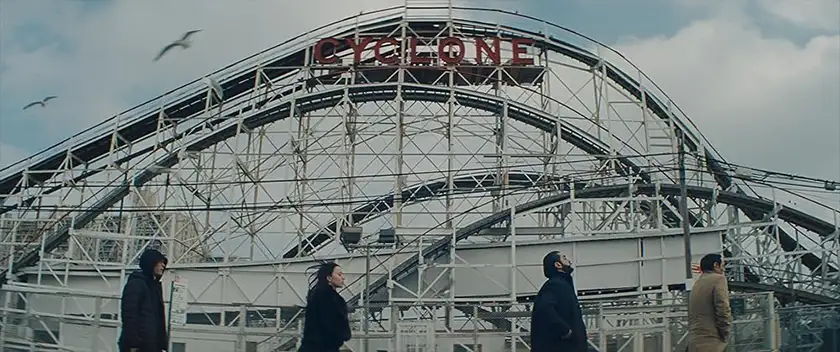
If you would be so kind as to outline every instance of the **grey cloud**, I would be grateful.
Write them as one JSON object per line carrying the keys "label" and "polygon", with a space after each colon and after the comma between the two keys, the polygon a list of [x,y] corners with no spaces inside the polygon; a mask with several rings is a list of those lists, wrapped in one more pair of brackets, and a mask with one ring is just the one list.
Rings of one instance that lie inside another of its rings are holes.
{"label": "grey cloud", "polygon": [[795,25],[810,29],[822,30],[834,32],[840,31],[840,3],[836,0],[758,0],[758,2],[766,11],[779,18]]}
{"label": "grey cloud", "polygon": [[733,16],[695,22],[669,38],[658,38],[622,43],[617,47],[646,72],[680,105],[711,141],[731,162],[774,170],[826,178],[840,178],[840,103],[836,98],[840,93],[840,36],[815,36],[803,47],[786,40],[765,38],[759,29]]}

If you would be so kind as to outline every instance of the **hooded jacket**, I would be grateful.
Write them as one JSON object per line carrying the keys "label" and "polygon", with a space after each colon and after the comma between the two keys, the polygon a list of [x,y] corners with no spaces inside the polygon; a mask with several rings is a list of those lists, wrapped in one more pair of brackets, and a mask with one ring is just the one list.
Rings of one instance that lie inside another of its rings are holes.
{"label": "hooded jacket", "polygon": [[[582,311],[576,293],[573,280],[570,274],[559,271],[554,267],[554,263],[559,259],[559,255],[546,256],[543,265],[544,276],[549,279],[543,284],[536,297],[532,311],[531,322],[531,352],[555,352],[566,351],[570,352],[587,351],[588,347],[586,327],[583,320]],[[571,332],[571,336],[565,337]]]}
{"label": "hooded jacket", "polygon": [[350,340],[351,334],[349,323],[347,304],[341,295],[332,287],[324,285],[315,287],[308,298],[305,313],[304,327],[300,352],[337,352],[346,341]]}
{"label": "hooded jacket", "polygon": [[162,288],[160,278],[154,276],[154,268],[157,263],[162,261],[166,264],[167,260],[163,254],[156,250],[147,250],[141,256],[139,262],[140,270],[131,273],[123,290],[121,301],[120,313],[122,324],[122,332],[119,339],[119,346],[121,351],[126,351],[135,348],[140,352],[159,352],[168,348],[168,339],[166,335],[166,328]]}

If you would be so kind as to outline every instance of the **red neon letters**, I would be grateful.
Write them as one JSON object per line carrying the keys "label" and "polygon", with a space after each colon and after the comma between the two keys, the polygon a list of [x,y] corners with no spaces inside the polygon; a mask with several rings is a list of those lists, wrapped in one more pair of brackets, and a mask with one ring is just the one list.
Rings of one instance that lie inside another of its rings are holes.
{"label": "red neon letters", "polygon": [[[467,45],[472,44],[474,49],[474,62],[480,64],[486,63],[485,57],[495,65],[501,65],[501,38],[476,38],[470,43],[460,38],[448,37],[436,41],[438,45],[428,44],[416,38],[407,38],[407,49],[406,62],[412,64],[431,64],[435,56],[443,63],[451,66],[465,62]],[[372,49],[375,61],[387,65],[397,64],[400,60],[399,48],[401,41],[392,37],[386,37],[377,39],[370,37],[363,37],[356,40],[349,38],[344,39],[328,38],[319,40],[314,47],[314,59],[317,64],[332,64],[337,62],[339,58],[335,55],[336,51],[352,50],[354,63],[360,64],[363,52],[373,44]],[[512,51],[511,65],[533,65],[534,60],[523,56],[526,52],[526,46],[534,45],[534,40],[525,38],[514,38],[509,40]]]}

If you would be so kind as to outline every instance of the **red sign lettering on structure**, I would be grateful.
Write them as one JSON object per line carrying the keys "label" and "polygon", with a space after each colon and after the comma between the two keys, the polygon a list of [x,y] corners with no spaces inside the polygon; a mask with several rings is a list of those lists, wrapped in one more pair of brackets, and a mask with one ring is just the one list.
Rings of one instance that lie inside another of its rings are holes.
{"label": "red sign lettering on structure", "polygon": [[[472,45],[474,50],[474,63],[485,64],[485,57],[496,66],[501,64],[501,39],[497,37],[487,38],[475,38],[469,42],[461,38],[449,37],[435,40],[436,44],[427,44],[416,38],[407,38],[407,43],[393,37],[376,38],[368,37],[363,37],[358,39],[348,38],[343,39],[327,38],[319,40],[314,47],[314,59],[317,64],[335,64],[339,59],[335,51],[353,50],[353,63],[360,63],[365,50],[372,50],[375,61],[387,65],[393,65],[398,63],[400,59],[398,48],[402,42],[408,45],[406,63],[413,64],[432,64],[433,57],[421,54],[432,52],[443,64],[454,65],[462,63],[466,60],[466,50],[468,45]],[[509,41],[512,52],[511,65],[533,65],[535,59],[522,56],[526,53],[526,47],[534,45],[534,40],[526,38],[514,38]],[[385,46],[391,49],[384,51]]]}

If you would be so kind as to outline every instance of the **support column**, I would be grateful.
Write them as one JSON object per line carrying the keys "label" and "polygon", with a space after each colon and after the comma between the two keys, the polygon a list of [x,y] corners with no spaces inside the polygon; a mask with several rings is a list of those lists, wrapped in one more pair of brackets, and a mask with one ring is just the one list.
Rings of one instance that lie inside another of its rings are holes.
{"label": "support column", "polygon": [[91,335],[91,351],[94,352],[98,351],[99,339],[101,329],[100,327],[102,311],[101,307],[102,305],[102,298],[97,296],[94,300],[94,314],[92,328],[93,331]]}
{"label": "support column", "polygon": [[236,352],[246,352],[247,341],[246,336],[247,314],[246,305],[240,305],[239,313],[238,326],[239,326],[236,341]]}

